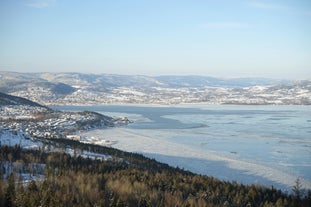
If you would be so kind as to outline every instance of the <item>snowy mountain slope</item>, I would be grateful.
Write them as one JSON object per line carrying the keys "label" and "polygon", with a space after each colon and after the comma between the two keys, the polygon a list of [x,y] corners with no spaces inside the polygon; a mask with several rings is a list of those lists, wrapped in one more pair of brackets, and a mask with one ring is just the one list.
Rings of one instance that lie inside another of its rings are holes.
{"label": "snowy mountain slope", "polygon": [[288,104],[307,105],[311,104],[311,80],[297,81],[279,80],[260,78],[243,78],[225,79],[202,76],[158,76],[154,77],[148,76],[126,75],[98,74],[64,73],[24,73],[0,72],[0,91],[29,99],[36,102],[46,105],[89,105],[112,104],[122,104],[126,103],[135,104],[165,104],[194,103],[203,102],[213,104]]}

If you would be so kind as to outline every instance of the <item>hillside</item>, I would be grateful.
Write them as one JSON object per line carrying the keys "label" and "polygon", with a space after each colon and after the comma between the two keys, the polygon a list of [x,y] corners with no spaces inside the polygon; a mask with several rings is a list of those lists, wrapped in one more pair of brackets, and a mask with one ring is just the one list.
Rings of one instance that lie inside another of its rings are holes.
{"label": "hillside", "polygon": [[129,120],[122,118],[114,118],[90,111],[78,112],[66,112],[53,110],[41,105],[23,98],[0,93],[0,130],[7,130],[17,134],[19,133],[28,138],[32,137],[57,138],[65,138],[69,135],[75,134],[80,130],[86,130],[103,127],[110,127],[129,124]]}
{"label": "hillside", "polygon": [[44,106],[29,100],[21,97],[13,96],[3,93],[0,92],[0,106],[5,106],[9,105],[14,106],[24,105],[30,106],[37,107],[48,108]]}
{"label": "hillside", "polygon": [[212,104],[281,104],[311,105],[311,80],[297,81],[280,80],[259,78],[239,78],[225,79],[202,76],[157,76],[153,77],[149,76],[98,74],[64,73],[26,73],[0,72],[0,91],[12,95],[20,96],[45,105],[89,105],[112,104],[122,104],[126,103],[135,104],[168,104],[191,103],[198,103],[202,102]]}
{"label": "hillside", "polygon": [[[111,148],[84,144],[68,140],[55,140],[55,143],[48,145],[58,146],[62,145],[73,148],[76,153],[72,155],[61,152],[30,150],[24,150],[17,146],[13,147],[0,147],[1,172],[0,185],[0,206],[110,206],[131,207],[142,206],[146,207],[157,206],[169,207],[174,206],[271,206],[310,206],[311,198],[309,193],[307,197],[302,196],[298,179],[293,195],[289,195],[273,188],[268,188],[253,185],[249,186],[221,181],[211,177],[197,175],[177,168],[173,168],[137,154],[124,152]],[[112,157],[106,160],[80,156],[78,151],[88,151]],[[37,177],[36,181],[21,177],[21,172],[24,176],[31,174]]]}

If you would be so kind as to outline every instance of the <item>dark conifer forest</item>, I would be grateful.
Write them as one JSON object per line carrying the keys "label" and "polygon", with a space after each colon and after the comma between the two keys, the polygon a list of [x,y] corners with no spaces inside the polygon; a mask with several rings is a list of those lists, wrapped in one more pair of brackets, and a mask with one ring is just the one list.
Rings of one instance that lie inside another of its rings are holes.
{"label": "dark conifer forest", "polygon": [[[12,147],[4,146],[0,148],[1,171],[0,188],[0,206],[14,207],[21,206],[87,206],[136,207],[161,206],[165,207],[178,206],[192,207],[209,206],[272,206],[311,206],[311,192],[304,192],[296,186],[294,193],[285,193],[272,187],[271,188],[255,185],[245,185],[234,182],[221,181],[212,177],[198,175],[178,168],[174,168],[138,154],[125,152],[112,148],[80,143],[72,140],[54,140],[47,144],[52,145],[44,148],[64,148],[69,147],[75,151],[84,150],[109,155],[110,159],[99,159],[80,156],[78,152],[70,155],[59,150],[27,150],[18,146]],[[19,172],[5,172],[5,165],[20,165]],[[37,179],[25,181],[20,175],[27,172],[32,174]]]}

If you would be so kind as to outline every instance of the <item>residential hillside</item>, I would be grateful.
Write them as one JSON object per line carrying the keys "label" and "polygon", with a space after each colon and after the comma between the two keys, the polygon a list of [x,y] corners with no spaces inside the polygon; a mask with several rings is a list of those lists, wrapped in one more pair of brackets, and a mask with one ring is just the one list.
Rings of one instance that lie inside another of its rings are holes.
{"label": "residential hillside", "polygon": [[65,138],[71,135],[77,134],[78,131],[106,127],[110,127],[129,124],[129,120],[123,117],[117,118],[119,117],[114,118],[90,111],[78,112],[73,112],[55,111],[39,104],[28,100],[27,99],[0,93],[0,132],[4,130],[12,132],[16,134],[21,134],[25,137],[30,138],[42,137],[47,138]]}
{"label": "residential hillside", "polygon": [[281,104],[311,105],[311,80],[294,81],[257,78],[243,78],[225,79],[202,76],[157,76],[155,77],[147,76],[97,74],[65,73],[26,73],[0,72],[0,92],[18,96],[26,98],[44,105],[90,105],[130,103],[133,104],[164,104],[197,103],[202,102],[212,104]]}

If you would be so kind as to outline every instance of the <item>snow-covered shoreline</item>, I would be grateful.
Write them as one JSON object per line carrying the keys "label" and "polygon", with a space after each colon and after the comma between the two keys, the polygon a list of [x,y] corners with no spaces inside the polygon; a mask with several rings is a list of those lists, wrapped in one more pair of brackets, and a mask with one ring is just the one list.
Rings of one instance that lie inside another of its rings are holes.
{"label": "snow-covered shoreline", "polygon": [[216,177],[223,180],[236,181],[248,184],[262,184],[268,187],[272,186],[290,191],[297,178],[301,180],[304,188],[311,189],[310,170],[311,160],[308,156],[310,144],[308,127],[309,106],[275,106],[271,105],[261,106],[221,105],[191,104],[183,104],[174,106],[158,107],[147,107],[138,105],[130,106],[99,106],[92,109],[105,114],[116,116],[124,114],[135,123],[123,128],[112,128],[104,130],[89,131],[86,136],[95,136],[117,142],[112,146],[122,150],[141,153],[156,160],[197,173]]}
{"label": "snow-covered shoreline", "polygon": [[[117,105],[85,107],[64,107],[65,110],[74,111],[86,110],[95,111],[107,115],[120,117],[126,115],[132,123],[128,126],[91,130],[82,132],[83,142],[114,147],[126,151],[140,153],[164,163],[197,173],[211,176],[228,181],[235,181],[247,184],[261,184],[269,187],[273,186],[288,191],[295,185],[295,179],[300,178],[303,188],[311,189],[310,171],[311,167],[310,149],[311,143],[308,128],[310,120],[310,111],[308,106],[239,106],[192,104],[190,105],[164,106],[159,107],[135,105],[131,106]],[[3,134],[2,144],[12,145],[21,143],[21,141],[11,141],[20,139],[22,135]],[[23,146],[31,145],[31,141],[25,140]]]}
{"label": "snow-covered shoreline", "polygon": [[[93,135],[106,137],[117,142],[113,147],[126,151],[133,152],[137,152],[151,158],[154,158],[158,161],[196,173],[215,177],[227,181],[235,181],[247,184],[261,184],[268,187],[272,186],[288,191],[294,186],[297,176],[274,168],[270,166],[260,163],[240,160],[231,158],[227,156],[218,154],[214,152],[210,152],[198,148],[186,146],[187,145],[173,143],[160,138],[156,139],[151,136],[146,136],[147,131],[141,133],[136,130],[125,128],[115,128],[111,129],[90,131],[85,134],[87,137]],[[303,188],[311,189],[311,182],[301,178]]]}

